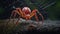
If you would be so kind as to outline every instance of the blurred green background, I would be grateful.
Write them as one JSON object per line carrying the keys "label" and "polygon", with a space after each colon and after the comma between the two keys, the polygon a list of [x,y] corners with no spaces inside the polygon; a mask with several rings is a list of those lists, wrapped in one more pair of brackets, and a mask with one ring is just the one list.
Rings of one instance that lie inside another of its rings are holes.
{"label": "blurred green background", "polygon": [[[53,5],[51,7],[50,5],[47,9],[46,7],[46,11],[48,14],[48,18],[52,20],[60,20],[60,0],[53,0],[57,2]],[[40,9],[36,6],[38,5],[32,4],[28,4],[32,2],[29,0],[25,0],[25,3],[32,9],[37,8]],[[46,3],[50,0],[36,0],[35,2],[39,4],[41,2]],[[0,15],[5,13],[5,9],[1,7],[0,8]],[[44,5],[43,4],[43,6],[44,6]]]}

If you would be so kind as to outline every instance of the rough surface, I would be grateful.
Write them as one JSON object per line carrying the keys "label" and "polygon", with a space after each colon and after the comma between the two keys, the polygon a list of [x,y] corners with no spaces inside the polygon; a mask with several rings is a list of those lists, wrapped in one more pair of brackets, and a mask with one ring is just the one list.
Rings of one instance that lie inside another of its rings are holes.
{"label": "rough surface", "polygon": [[[33,24],[37,29],[38,30],[42,31],[41,32],[45,31],[43,32],[50,31],[56,31],[56,32],[60,30],[60,21],[56,20],[52,21],[53,20],[44,20],[44,21],[43,25],[41,21],[39,23],[35,21],[29,20],[27,21],[23,19],[20,20],[17,26],[16,26],[15,22],[16,24],[17,19],[16,18],[13,24],[13,20],[12,18],[10,22],[9,23],[7,18],[6,20],[5,20],[0,20],[0,29],[1,33],[4,33],[2,34],[6,33],[17,32],[27,30],[27,27],[31,24]],[[8,22],[8,24],[6,23]]]}

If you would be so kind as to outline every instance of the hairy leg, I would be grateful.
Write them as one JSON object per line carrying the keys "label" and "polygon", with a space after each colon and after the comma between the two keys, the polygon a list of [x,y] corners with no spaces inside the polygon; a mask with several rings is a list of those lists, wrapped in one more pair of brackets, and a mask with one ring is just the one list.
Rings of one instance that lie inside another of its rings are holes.
{"label": "hairy leg", "polygon": [[14,15],[14,11],[12,11],[11,15],[7,23],[8,24],[11,20],[12,16]]}
{"label": "hairy leg", "polygon": [[42,18],[42,24],[44,20],[44,19],[43,15],[41,13],[39,14]]}
{"label": "hairy leg", "polygon": [[39,21],[37,14],[35,12],[35,17],[37,21],[38,23]]}
{"label": "hairy leg", "polygon": [[37,12],[42,18],[42,25],[44,21],[44,18],[42,14],[38,11]]}
{"label": "hairy leg", "polygon": [[20,17],[19,15],[17,22],[16,21],[16,26],[17,26],[20,19]]}
{"label": "hairy leg", "polygon": [[14,20],[16,16],[16,14],[18,13],[14,12],[13,17],[13,25],[14,23],[15,20]]}
{"label": "hairy leg", "polygon": [[20,16],[24,17],[26,14],[23,12],[22,12],[21,8],[17,8],[15,9],[19,12],[17,12]]}
{"label": "hairy leg", "polygon": [[34,9],[30,14],[30,18],[34,16],[36,12]]}

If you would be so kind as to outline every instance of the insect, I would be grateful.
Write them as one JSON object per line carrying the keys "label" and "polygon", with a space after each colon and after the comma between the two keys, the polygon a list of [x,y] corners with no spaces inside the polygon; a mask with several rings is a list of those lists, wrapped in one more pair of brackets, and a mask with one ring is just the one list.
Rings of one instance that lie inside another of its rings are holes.
{"label": "insect", "polygon": [[42,24],[44,20],[44,19],[43,15],[40,13],[39,12],[37,9],[35,9],[31,11],[32,10],[28,7],[23,7],[25,8],[20,9],[22,8],[17,8],[14,10],[13,10],[11,15],[10,18],[10,20],[12,16],[15,17],[16,17],[16,16],[18,13],[19,17],[16,23],[17,25],[20,19],[20,17],[25,18],[23,19],[29,20],[34,16],[35,17],[37,22],[39,22],[39,20],[37,14],[38,13],[42,18]]}

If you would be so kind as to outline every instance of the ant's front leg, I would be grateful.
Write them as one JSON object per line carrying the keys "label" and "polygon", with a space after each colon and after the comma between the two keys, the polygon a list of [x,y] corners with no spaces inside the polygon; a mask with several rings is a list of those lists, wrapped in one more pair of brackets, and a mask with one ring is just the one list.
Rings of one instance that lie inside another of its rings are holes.
{"label": "ant's front leg", "polygon": [[33,10],[30,14],[30,18],[34,16],[37,11],[35,10]]}

